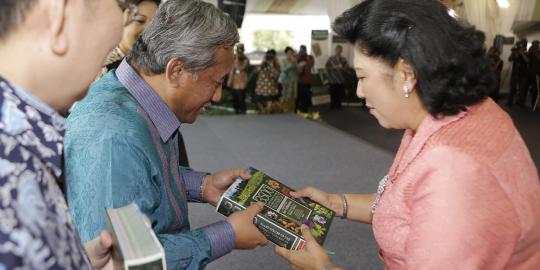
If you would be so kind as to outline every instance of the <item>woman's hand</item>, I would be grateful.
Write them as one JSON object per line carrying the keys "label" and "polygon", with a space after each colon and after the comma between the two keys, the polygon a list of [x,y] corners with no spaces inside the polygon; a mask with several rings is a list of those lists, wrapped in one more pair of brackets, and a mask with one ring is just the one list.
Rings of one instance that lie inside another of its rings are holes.
{"label": "woman's hand", "polygon": [[344,213],[344,205],[342,196],[346,196],[347,204],[347,220],[355,221],[370,224],[372,220],[371,206],[375,198],[376,194],[346,194],[342,195],[338,194],[330,194],[312,187],[307,187],[298,191],[289,193],[295,198],[306,197],[327,207],[334,211],[338,217],[342,217]]}
{"label": "woman's hand", "polygon": [[291,192],[290,195],[296,198],[307,197],[314,201],[319,203],[335,212],[337,216],[342,216],[343,212],[343,206],[341,196],[337,194],[331,194],[320,190],[313,187],[306,187],[295,192]]}
{"label": "woman's hand", "polygon": [[[325,249],[316,242],[311,233],[309,228],[305,225],[300,226],[306,243],[303,249],[296,251],[289,250],[282,247],[276,246],[275,248],[275,252],[286,260],[287,260],[293,269],[304,270],[320,270],[324,268],[332,265],[331,261]],[[340,268],[334,267],[329,267],[332,269],[338,269]]]}

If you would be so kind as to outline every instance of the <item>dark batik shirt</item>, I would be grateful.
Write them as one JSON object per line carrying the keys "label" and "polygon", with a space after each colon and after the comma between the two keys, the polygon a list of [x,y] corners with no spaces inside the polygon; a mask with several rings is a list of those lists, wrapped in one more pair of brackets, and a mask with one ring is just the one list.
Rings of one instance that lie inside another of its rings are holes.
{"label": "dark batik shirt", "polygon": [[0,269],[90,269],[90,265],[82,244],[75,229],[61,189],[63,140],[65,119],[48,106],[21,88],[9,83],[0,76]]}

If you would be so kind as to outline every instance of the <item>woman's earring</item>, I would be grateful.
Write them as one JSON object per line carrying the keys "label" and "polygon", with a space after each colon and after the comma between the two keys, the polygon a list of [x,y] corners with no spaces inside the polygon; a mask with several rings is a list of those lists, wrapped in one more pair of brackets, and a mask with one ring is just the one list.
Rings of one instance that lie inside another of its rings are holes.
{"label": "woman's earring", "polygon": [[409,92],[410,94],[409,88],[407,84],[403,85],[403,91],[406,98],[410,97],[409,96]]}

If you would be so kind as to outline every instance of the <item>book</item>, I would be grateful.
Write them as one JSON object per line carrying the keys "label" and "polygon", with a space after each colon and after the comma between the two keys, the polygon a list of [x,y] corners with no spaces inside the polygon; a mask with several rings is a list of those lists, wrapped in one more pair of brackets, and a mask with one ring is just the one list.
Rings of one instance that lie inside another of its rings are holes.
{"label": "book", "polygon": [[114,269],[135,270],[166,270],[165,252],[162,246],[151,227],[145,220],[144,214],[141,212],[136,204],[132,203],[128,205],[120,208],[106,208],[105,211],[110,231],[113,237],[113,248],[112,253]]}
{"label": "book", "polygon": [[226,216],[228,216],[236,211],[242,210],[258,202],[262,202],[266,205],[261,212],[255,217],[254,222],[255,226],[271,241],[277,245],[292,250],[298,250],[303,248],[305,244],[304,236],[302,236],[300,227],[303,223],[310,228],[313,236],[319,244],[323,244],[336,212],[307,198],[293,198],[290,193],[292,189],[275,179],[254,168],[251,167],[246,170],[253,176],[248,180],[238,178],[224,193],[217,204],[216,211]]}

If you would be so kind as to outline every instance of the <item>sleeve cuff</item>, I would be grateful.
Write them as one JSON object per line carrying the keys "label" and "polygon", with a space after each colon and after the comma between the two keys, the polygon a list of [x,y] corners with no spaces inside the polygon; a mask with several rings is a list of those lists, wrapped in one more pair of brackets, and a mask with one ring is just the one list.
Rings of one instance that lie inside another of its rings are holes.
{"label": "sleeve cuff", "polygon": [[201,192],[201,186],[204,176],[209,173],[193,171],[190,168],[180,167],[180,171],[182,174],[185,183],[186,189],[188,196],[188,201],[193,202],[204,202]]}
{"label": "sleeve cuff", "polygon": [[235,233],[233,229],[231,224],[226,221],[221,221],[202,228],[203,232],[205,232],[210,242],[211,250],[211,261],[215,260],[229,253],[234,249],[235,243]]}

